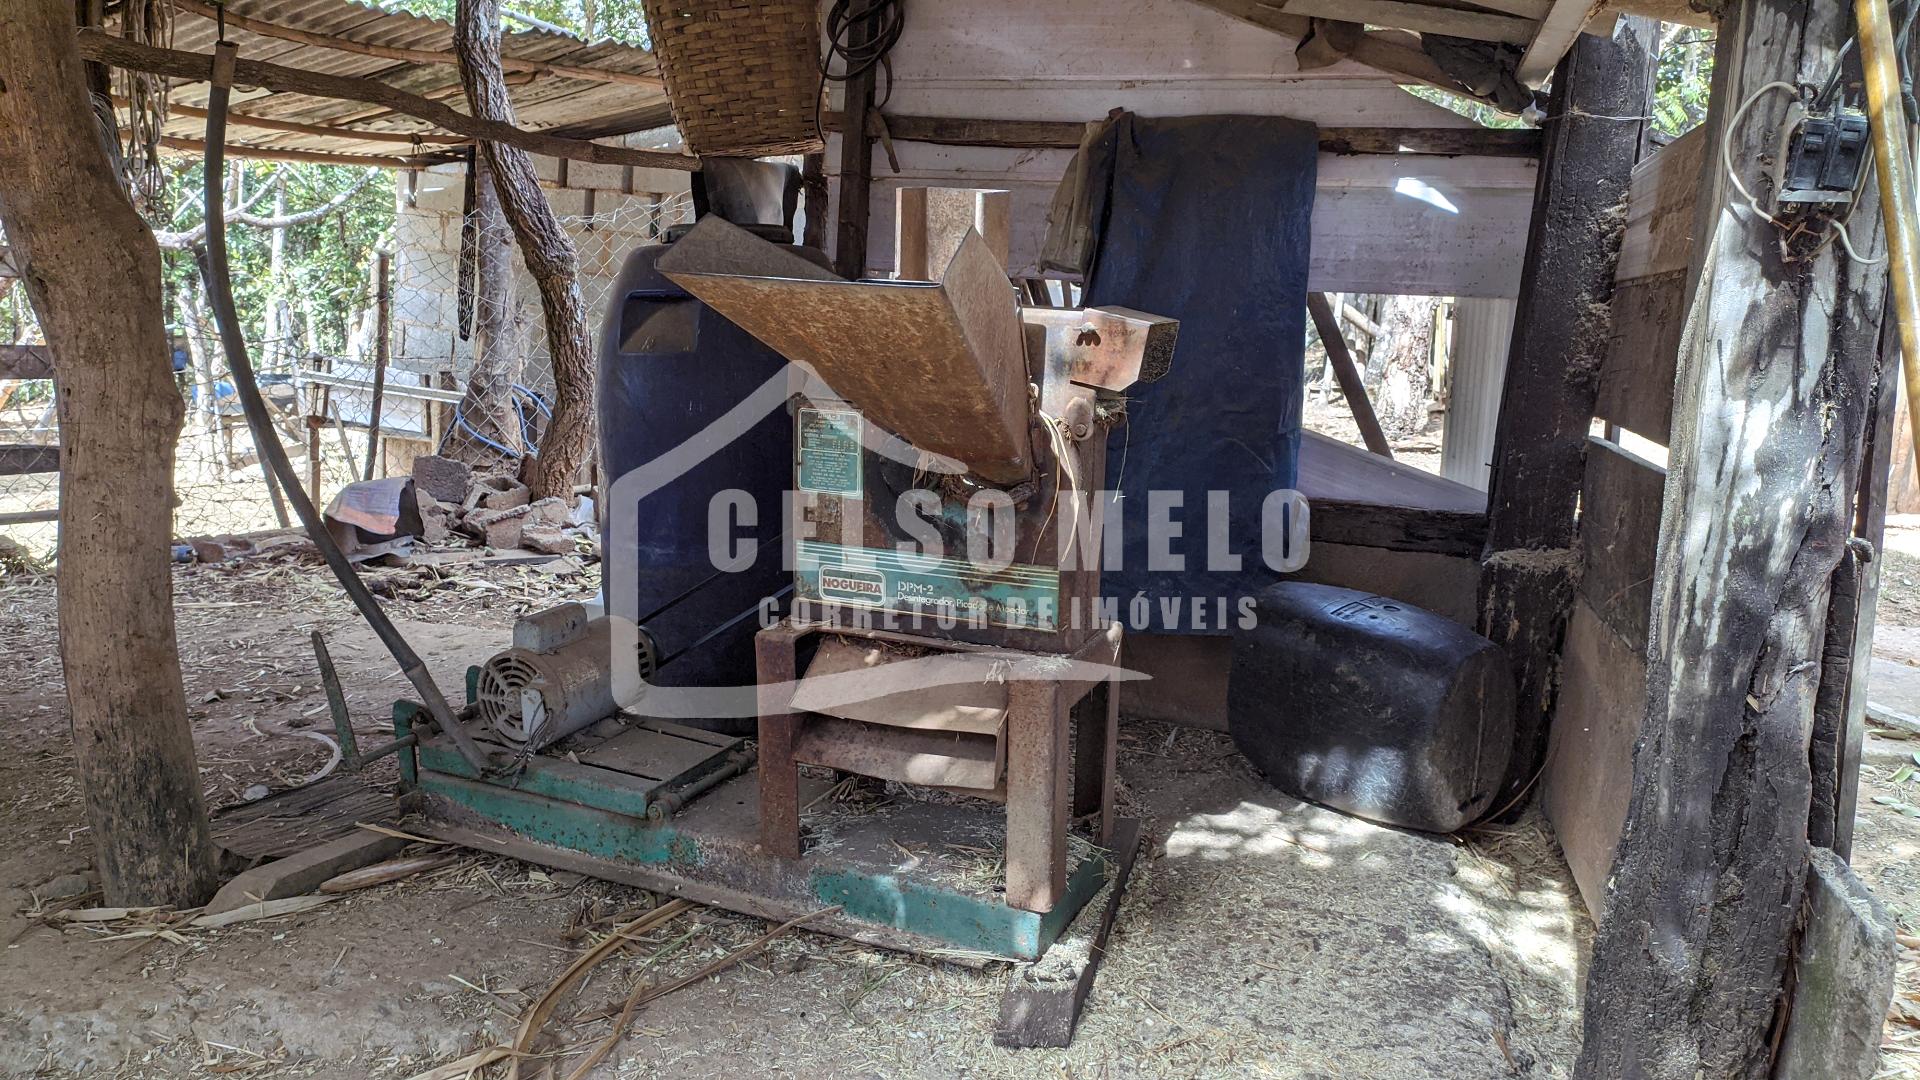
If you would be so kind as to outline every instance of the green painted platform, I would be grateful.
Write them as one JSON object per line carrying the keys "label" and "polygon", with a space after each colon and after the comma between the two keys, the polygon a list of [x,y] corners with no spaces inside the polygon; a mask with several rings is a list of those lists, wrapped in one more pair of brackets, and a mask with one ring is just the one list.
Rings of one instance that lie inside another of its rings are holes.
{"label": "green painted platform", "polygon": [[[481,779],[445,740],[429,739],[402,757],[402,777],[417,793],[415,813],[402,827],[459,843],[781,921],[837,906],[808,926],[871,944],[963,961],[1038,959],[1108,879],[1111,860],[1093,844],[1074,840],[1066,896],[1050,913],[1033,913],[1009,907],[1002,897],[1005,810],[985,801],[930,793],[928,802],[901,795],[867,806],[826,800],[827,781],[803,782],[805,850],[800,860],[775,859],[759,852],[757,778],[752,772],[723,782],[662,821],[647,815],[658,793],[699,774],[708,755],[690,746],[680,758],[641,722],[605,722],[591,735],[577,736],[534,757],[516,776]],[[395,707],[396,733],[407,735],[420,709],[405,701]],[[722,755],[738,741],[699,732]],[[685,740],[688,729],[668,728],[670,734]]]}

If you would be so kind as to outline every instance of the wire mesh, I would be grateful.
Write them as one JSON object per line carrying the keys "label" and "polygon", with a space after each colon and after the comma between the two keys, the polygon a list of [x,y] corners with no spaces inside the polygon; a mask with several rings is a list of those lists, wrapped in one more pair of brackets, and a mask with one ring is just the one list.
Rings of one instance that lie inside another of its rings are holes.
{"label": "wire mesh", "polygon": [[[373,475],[405,474],[417,454],[443,452],[487,469],[509,471],[536,446],[551,408],[553,384],[539,294],[504,223],[423,207],[404,208],[396,221],[392,247],[384,377]],[[242,319],[269,328],[249,341],[261,388],[296,472],[320,505],[367,469],[381,318],[372,280],[343,351],[317,350],[284,311],[275,317],[242,311]],[[175,450],[175,499],[171,531],[175,539],[252,532],[282,525],[268,480],[241,411],[224,351],[206,313],[185,302],[172,315],[171,362],[187,414]],[[691,200],[683,195],[616,197],[610,206],[560,216],[580,260],[578,284],[595,338],[621,266],[633,248],[661,241],[669,225],[692,220]],[[21,519],[54,513],[60,504],[57,472],[0,476],[0,538],[29,555],[47,559],[57,544],[57,522]],[[0,380],[0,443],[57,446],[60,438],[51,380]],[[0,344],[36,344],[41,340],[21,288],[0,292]],[[490,244],[508,275],[485,274],[476,254]]]}

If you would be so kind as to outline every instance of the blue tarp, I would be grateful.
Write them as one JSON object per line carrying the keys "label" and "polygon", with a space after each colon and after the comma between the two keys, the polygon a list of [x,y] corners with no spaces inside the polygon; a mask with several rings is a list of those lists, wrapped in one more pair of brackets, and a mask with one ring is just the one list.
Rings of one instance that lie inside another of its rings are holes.
{"label": "blue tarp", "polygon": [[[1126,606],[1143,593],[1159,613],[1162,598],[1237,597],[1273,579],[1260,560],[1260,513],[1267,494],[1294,485],[1302,419],[1307,278],[1318,144],[1315,125],[1283,118],[1250,116],[1143,118],[1125,114],[1087,150],[1087,186],[1093,244],[1087,277],[1086,306],[1119,305],[1181,320],[1171,374],[1130,393],[1127,422],[1110,439],[1106,482],[1123,496],[1123,567],[1103,574],[1103,591]],[[1180,508],[1170,514],[1183,527],[1169,548],[1185,559],[1182,571],[1149,569],[1149,492],[1180,491]],[[1228,493],[1228,550],[1242,556],[1239,574],[1208,570],[1208,492]],[[1222,626],[1155,617],[1155,631],[1219,632]]]}

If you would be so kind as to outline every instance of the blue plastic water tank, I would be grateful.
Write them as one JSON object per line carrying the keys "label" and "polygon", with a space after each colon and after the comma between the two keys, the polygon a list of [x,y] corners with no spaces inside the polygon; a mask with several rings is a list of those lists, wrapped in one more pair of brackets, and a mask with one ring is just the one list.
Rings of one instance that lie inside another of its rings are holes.
{"label": "blue plastic water tank", "polygon": [[[643,615],[716,573],[709,545],[709,515],[716,493],[743,490],[755,508],[755,522],[733,524],[741,547],[762,542],[744,569],[731,570],[647,625],[663,657],[681,650],[789,584],[782,566],[782,493],[789,487],[793,424],[783,395],[766,395],[773,404],[749,429],[708,452],[690,455],[686,470],[636,499],[620,489],[620,478],[667,455],[785,373],[785,359],[663,277],[654,267],[670,243],[636,248],[623,264],[603,323],[596,381],[604,499],[627,498],[627,505],[603,507],[603,549],[609,587],[631,588],[625,604],[606,596],[610,611]],[[752,639],[761,623],[750,617],[662,669],[653,681],[662,686],[748,686],[756,680]],[[744,732],[753,727],[751,718],[709,725]],[[797,247],[791,249],[827,266],[819,253]],[[629,537],[617,524],[623,517],[635,523]]]}

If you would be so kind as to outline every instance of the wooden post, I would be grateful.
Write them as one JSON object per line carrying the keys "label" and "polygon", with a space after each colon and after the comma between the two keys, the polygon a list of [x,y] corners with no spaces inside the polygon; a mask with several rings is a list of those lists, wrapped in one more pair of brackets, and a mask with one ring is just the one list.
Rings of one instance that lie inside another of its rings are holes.
{"label": "wooden post", "polygon": [[[872,141],[869,116],[873,110],[877,65],[872,65],[843,82],[843,122],[839,159],[839,192],[834,269],[843,278],[854,279],[865,275],[870,213]],[[878,14],[856,22],[849,28],[850,47],[862,48],[876,30]]]}
{"label": "wooden post", "polygon": [[375,363],[369,420],[369,444],[363,479],[373,480],[381,442],[381,417],[385,382],[390,355],[390,337],[391,329],[390,256],[382,250],[376,256],[376,322]]}
{"label": "wooden post", "polygon": [[1334,315],[1334,309],[1325,293],[1309,292],[1308,308],[1327,354],[1329,367],[1342,389],[1362,438],[1370,452],[1391,459],[1392,451],[1375,414],[1360,373],[1353,360]]}
{"label": "wooden post", "polygon": [[1623,17],[1611,38],[1582,34],[1556,73],[1495,443],[1488,515],[1488,532],[1478,593],[1478,631],[1506,647],[1517,677],[1515,751],[1495,806],[1515,806],[1542,766],[1562,641],[1574,591],[1576,509],[1584,473],[1585,446],[1610,329],[1603,314],[1610,303],[1631,172],[1652,98],[1646,55],[1655,34],[1651,21]]}
{"label": "wooden post", "polygon": [[[1770,1074],[1770,1040],[1806,889],[1811,791],[1809,748],[1833,574],[1847,550],[1886,297],[1886,267],[1859,265],[1815,231],[1794,240],[1795,261],[1782,257],[1781,232],[1732,195],[1717,152],[1703,166],[1690,281],[1691,308],[1679,353],[1666,498],[1654,578],[1645,721],[1635,753],[1633,791],[1587,986],[1584,1040],[1576,1080],[1758,1079]],[[1740,0],[1727,6],[1720,25],[1706,145],[1724,144],[1748,187],[1762,190],[1793,95],[1764,89],[1772,82],[1819,84],[1839,63],[1853,24],[1845,5],[1796,0]],[[1851,219],[1853,244],[1869,258],[1884,251],[1876,185],[1870,182]],[[1732,113],[1751,101],[1738,127],[1728,128]]]}
{"label": "wooden post", "polygon": [[167,362],[159,247],[121,188],[87,95],[83,66],[75,48],[72,0],[11,0],[0,12],[0,216],[38,319],[58,363],[54,370],[62,440],[58,593],[59,639],[78,778],[107,905],[199,905],[217,886],[216,859],[183,691],[174,628],[167,508],[174,488],[174,454],[185,407]]}
{"label": "wooden post", "polygon": [[814,153],[803,156],[801,177],[804,223],[804,231],[799,241],[803,246],[824,251],[828,216],[828,186],[825,171],[824,153]]}

